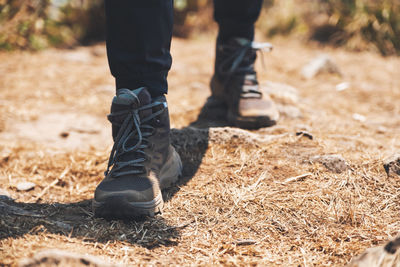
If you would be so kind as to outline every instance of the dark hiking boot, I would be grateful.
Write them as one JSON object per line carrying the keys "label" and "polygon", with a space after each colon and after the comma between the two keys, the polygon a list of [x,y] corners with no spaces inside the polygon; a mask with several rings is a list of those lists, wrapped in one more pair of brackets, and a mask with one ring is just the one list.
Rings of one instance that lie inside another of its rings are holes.
{"label": "dark hiking boot", "polygon": [[147,216],[153,216],[161,211],[163,204],[161,189],[165,188],[177,181],[182,169],[180,157],[170,143],[170,130],[169,117],[166,99],[162,96],[152,100],[146,88],[140,88],[135,90],[119,89],[112,102],[111,111],[108,118],[112,124],[112,133],[114,142],[104,180],[96,187],[93,203],[93,208],[96,216],[115,218],[127,218]]}
{"label": "dark hiking boot", "polygon": [[225,44],[217,44],[215,67],[215,72],[211,82],[212,97],[226,105],[228,110],[227,117],[229,123],[235,126],[242,128],[254,129],[275,125],[279,117],[279,113],[274,103],[267,94],[263,93],[260,89],[256,73],[254,69],[254,63],[256,59],[256,51],[271,48],[270,44],[265,44],[255,43],[245,39],[239,38],[231,40]]}

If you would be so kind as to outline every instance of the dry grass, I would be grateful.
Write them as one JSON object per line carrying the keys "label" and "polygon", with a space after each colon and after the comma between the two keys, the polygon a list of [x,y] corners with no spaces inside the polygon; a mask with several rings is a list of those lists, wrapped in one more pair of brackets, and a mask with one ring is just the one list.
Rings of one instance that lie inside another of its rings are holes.
{"label": "dry grass", "polygon": [[[37,135],[37,127],[48,127],[49,131],[56,125],[42,124],[40,118],[49,114],[59,114],[61,122],[63,114],[82,113],[104,121],[100,131],[109,131],[105,118],[113,91],[102,47],[80,48],[76,51],[50,50],[34,54],[26,52],[0,54],[0,87],[2,98],[0,102],[1,187],[10,193],[20,207],[41,216],[0,216],[0,263],[15,265],[19,259],[30,256],[45,248],[60,248],[81,253],[91,253],[110,261],[127,264],[231,265],[340,266],[365,249],[385,241],[398,234],[399,226],[400,179],[387,177],[382,165],[382,159],[400,149],[400,108],[397,103],[400,98],[400,59],[393,57],[384,58],[370,53],[350,53],[345,51],[303,46],[294,40],[276,40],[276,50],[266,58],[267,71],[260,70],[262,78],[286,83],[299,87],[300,99],[296,105],[302,112],[302,118],[284,117],[278,126],[253,132],[258,135],[269,135],[275,137],[264,143],[251,143],[240,137],[228,139],[208,138],[207,129],[196,135],[190,134],[191,129],[175,130],[173,140],[185,164],[184,176],[178,185],[164,192],[166,203],[163,215],[149,220],[136,222],[108,221],[92,217],[90,202],[95,187],[102,178],[111,142],[110,137],[98,132],[73,132],[67,120],[63,126],[70,136],[66,138]],[[173,127],[184,128],[196,119],[208,94],[208,80],[212,71],[213,41],[174,40],[174,66],[170,76],[169,103]],[[344,73],[344,77],[323,75],[311,80],[303,80],[299,74],[301,67],[321,51],[330,53]],[[330,172],[321,165],[310,160],[313,156],[340,153],[350,165],[350,169],[342,173]],[[38,184],[31,192],[16,191],[16,184],[24,179]],[[314,136],[313,140],[296,135],[297,130],[306,128]],[[350,82],[350,88],[339,93],[334,87],[343,81]],[[365,116],[366,122],[355,121],[351,116],[355,113]],[[287,183],[288,178],[308,173],[312,174]],[[87,137],[94,142],[84,145],[78,141]],[[67,143],[70,137],[80,144]],[[81,55],[74,59],[71,53]]]}

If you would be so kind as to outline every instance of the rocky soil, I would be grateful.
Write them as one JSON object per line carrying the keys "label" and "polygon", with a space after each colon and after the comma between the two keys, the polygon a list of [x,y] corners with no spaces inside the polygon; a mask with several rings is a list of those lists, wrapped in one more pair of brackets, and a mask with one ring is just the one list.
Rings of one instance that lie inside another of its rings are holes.
{"label": "rocky soil", "polygon": [[163,193],[166,203],[163,215],[142,221],[110,221],[93,217],[90,205],[94,189],[102,178],[112,143],[109,123],[106,118],[114,91],[113,80],[109,73],[104,44],[67,50],[48,50],[36,53],[24,52],[0,53],[0,265],[46,266],[90,265],[94,266],[145,265],[210,265],[343,266],[370,247],[384,244],[399,234],[400,217],[400,57],[384,57],[368,52],[357,53],[323,47],[313,44],[304,45],[292,39],[274,40],[274,52],[264,55],[264,66],[258,62],[257,68],[264,88],[278,104],[281,116],[278,126],[252,131],[231,128],[224,119],[225,110],[217,106],[205,105],[209,92],[208,83],[213,70],[214,42],[209,37],[195,40],[174,39],[172,48],[174,63],[169,77],[170,91],[168,98],[173,129],[171,138],[184,163],[184,175],[177,184]]}

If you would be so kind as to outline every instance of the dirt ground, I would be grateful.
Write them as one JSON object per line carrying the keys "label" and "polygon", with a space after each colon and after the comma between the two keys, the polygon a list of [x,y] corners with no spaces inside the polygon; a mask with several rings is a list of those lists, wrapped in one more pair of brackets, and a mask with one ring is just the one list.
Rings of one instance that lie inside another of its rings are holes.
{"label": "dirt ground", "polygon": [[[222,110],[215,109],[213,120],[198,116],[210,93],[208,85],[213,68],[214,42],[209,37],[192,40],[174,39],[172,49],[174,61],[169,77],[170,91],[168,96],[173,130],[172,139],[184,162],[184,174],[178,184],[162,193],[166,202],[163,215],[143,221],[110,221],[93,217],[90,204],[95,187],[102,180],[112,142],[110,126],[106,118],[114,91],[113,80],[109,73],[104,44],[61,51],[52,49],[36,53],[26,52],[0,53],[0,195],[9,195],[13,200],[3,197],[0,203],[0,265],[16,265],[22,258],[31,257],[41,250],[53,248],[97,256],[109,262],[131,265],[219,265],[342,266],[368,247],[379,245],[397,235],[400,228],[400,177],[388,176],[383,167],[384,159],[400,150],[400,58],[380,56],[371,52],[350,52],[340,49],[325,48],[314,44],[306,45],[292,39],[274,40],[274,52],[264,55],[264,68],[258,59],[259,80],[288,84],[295,88],[269,89],[281,110],[281,119],[276,126],[249,132],[225,127]],[[320,54],[328,54],[336,63],[342,74],[322,74],[307,80],[300,74],[303,66]],[[325,155],[342,155],[341,170],[323,160]],[[34,182],[34,188],[27,191],[17,189],[20,182]]]}

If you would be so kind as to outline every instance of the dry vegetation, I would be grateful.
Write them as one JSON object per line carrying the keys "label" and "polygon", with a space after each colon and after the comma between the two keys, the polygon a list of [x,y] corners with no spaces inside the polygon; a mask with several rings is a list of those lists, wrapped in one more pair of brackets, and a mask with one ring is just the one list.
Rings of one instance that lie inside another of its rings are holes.
{"label": "dry vegetation", "polygon": [[[9,205],[19,207],[14,213],[0,215],[0,264],[16,264],[21,258],[30,257],[42,249],[55,248],[96,255],[108,261],[126,264],[234,265],[337,266],[343,265],[366,248],[379,244],[397,235],[400,225],[400,177],[387,177],[382,164],[383,159],[400,149],[400,59],[395,57],[384,58],[372,53],[355,53],[312,46],[306,47],[293,40],[276,40],[274,53],[265,57],[266,71],[259,67],[261,79],[290,84],[298,88],[299,99],[276,97],[278,102],[293,100],[290,104],[301,111],[302,117],[284,116],[277,126],[252,132],[253,142],[245,131],[209,128],[200,131],[186,127],[196,119],[209,93],[208,83],[212,70],[213,40],[175,40],[173,45],[174,65],[170,75],[169,103],[173,128],[173,141],[182,157],[185,167],[184,176],[176,186],[165,191],[166,206],[162,216],[138,222],[109,221],[92,217],[90,202],[95,187],[102,178],[111,144],[110,129],[105,119],[113,93],[113,82],[109,74],[103,45],[72,50],[47,50],[39,53],[17,52],[0,54],[0,88],[2,97],[0,101],[0,185],[16,202],[5,200],[0,208],[0,214]],[[321,52],[329,53],[341,69],[343,76],[324,75],[305,81],[299,73],[303,65]],[[341,154],[350,166],[342,173],[333,172],[311,159],[324,154]],[[21,180],[37,183],[32,191],[17,191],[16,186]],[[336,91],[336,85],[343,82],[349,82],[348,90]],[[300,130],[309,132],[314,139],[295,135]],[[359,121],[360,117],[352,114],[362,114],[366,120]],[[287,180],[305,174],[302,178]]]}
{"label": "dry vegetation", "polygon": [[[264,0],[262,15],[258,22],[258,29],[270,38],[274,36],[294,34],[299,38],[306,40],[310,39],[336,46],[342,46],[354,51],[372,50],[385,55],[400,54],[400,0],[321,0],[317,1],[291,0],[282,1]],[[105,39],[105,26],[104,1],[100,0],[6,0],[0,0],[0,50],[9,50],[22,49],[39,50],[49,47],[57,47],[61,48],[72,47],[78,44],[85,44]],[[174,0],[174,35],[182,37],[195,36],[201,33],[216,29],[216,23],[211,23],[213,15],[213,0]]]}

